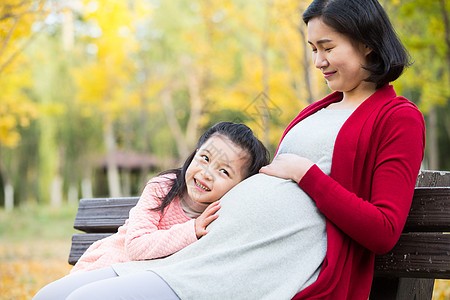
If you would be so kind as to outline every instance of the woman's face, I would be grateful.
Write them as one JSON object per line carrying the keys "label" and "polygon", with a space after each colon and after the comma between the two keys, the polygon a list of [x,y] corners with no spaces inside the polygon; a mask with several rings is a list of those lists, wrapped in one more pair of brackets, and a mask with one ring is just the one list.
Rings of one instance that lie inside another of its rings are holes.
{"label": "woman's face", "polygon": [[245,150],[236,145],[223,135],[215,134],[208,139],[198,150],[193,160],[186,171],[186,182],[188,195],[192,201],[198,204],[208,204],[218,200],[228,191],[244,178],[249,155]]}
{"label": "woman's face", "polygon": [[364,81],[371,73],[361,67],[367,63],[367,55],[372,51],[363,44],[355,41],[343,34],[336,31],[331,27],[325,24],[322,19],[317,17],[310,20],[307,25],[308,41],[313,51],[313,61],[316,68],[320,69],[331,90],[347,93],[356,93],[369,87],[373,88],[373,84]]}

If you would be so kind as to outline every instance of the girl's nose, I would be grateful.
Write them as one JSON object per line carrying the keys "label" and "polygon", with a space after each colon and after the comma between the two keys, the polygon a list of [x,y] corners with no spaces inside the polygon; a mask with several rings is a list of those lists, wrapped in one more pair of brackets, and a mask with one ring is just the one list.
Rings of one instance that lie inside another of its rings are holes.
{"label": "girl's nose", "polygon": [[204,177],[205,180],[213,180],[213,176],[209,169],[210,168],[204,167],[201,172],[203,177]]}

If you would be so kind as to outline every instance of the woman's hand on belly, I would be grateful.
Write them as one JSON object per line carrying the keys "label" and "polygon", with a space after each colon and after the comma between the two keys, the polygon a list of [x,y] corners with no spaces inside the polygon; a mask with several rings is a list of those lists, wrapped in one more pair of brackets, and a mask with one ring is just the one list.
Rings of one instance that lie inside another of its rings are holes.
{"label": "woman's hand on belly", "polygon": [[276,156],[272,163],[268,165],[261,168],[260,172],[268,175],[277,177],[285,179],[291,179],[298,183],[299,183],[308,170],[315,164],[308,159],[294,154],[287,153],[285,154],[281,154]]}

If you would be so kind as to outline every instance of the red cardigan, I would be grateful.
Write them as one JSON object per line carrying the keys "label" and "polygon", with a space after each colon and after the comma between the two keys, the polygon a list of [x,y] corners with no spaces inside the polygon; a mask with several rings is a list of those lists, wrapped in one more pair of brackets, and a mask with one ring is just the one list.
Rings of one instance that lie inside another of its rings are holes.
{"label": "red cardigan", "polygon": [[[362,299],[367,300],[370,292],[374,266],[374,256],[389,251],[399,239],[409,211],[417,177],[424,152],[425,138],[425,129],[423,117],[415,105],[406,99],[397,97],[392,85],[385,85],[360,105],[342,126],[335,143],[330,176],[325,175],[315,164],[304,176],[299,185],[315,201],[318,208],[327,217],[327,253],[317,281],[296,295],[293,299]],[[298,122],[322,108],[342,99],[342,93],[336,92],[305,108],[288,126],[283,136]]]}

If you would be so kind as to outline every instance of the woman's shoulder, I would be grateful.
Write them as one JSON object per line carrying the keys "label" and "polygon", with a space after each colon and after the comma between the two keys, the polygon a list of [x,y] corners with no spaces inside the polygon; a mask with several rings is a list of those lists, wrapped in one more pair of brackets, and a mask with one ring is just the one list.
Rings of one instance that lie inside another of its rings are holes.
{"label": "woman's shoulder", "polygon": [[390,101],[388,109],[385,113],[390,117],[397,117],[395,118],[401,117],[405,117],[418,119],[423,120],[423,116],[416,104],[406,98],[401,96],[397,96]]}
{"label": "woman's shoulder", "polygon": [[381,88],[372,96],[368,102],[368,106],[370,110],[379,111],[378,115],[382,117],[381,119],[384,120],[403,116],[407,117],[407,116],[419,119],[423,119],[422,114],[418,108],[413,102],[402,96],[398,96],[393,86],[389,84],[387,84]]}
{"label": "woman's shoulder", "polygon": [[[395,97],[386,105],[382,109],[379,120],[375,126],[384,132],[388,131],[393,133],[401,131],[408,134],[423,135],[425,130],[425,123],[423,115],[414,103],[403,97]],[[408,128],[408,130],[404,132],[403,128]]]}

